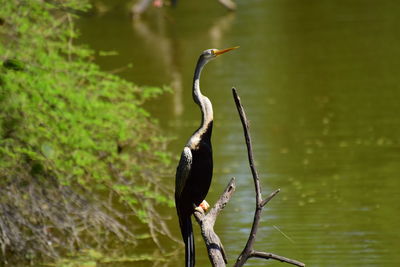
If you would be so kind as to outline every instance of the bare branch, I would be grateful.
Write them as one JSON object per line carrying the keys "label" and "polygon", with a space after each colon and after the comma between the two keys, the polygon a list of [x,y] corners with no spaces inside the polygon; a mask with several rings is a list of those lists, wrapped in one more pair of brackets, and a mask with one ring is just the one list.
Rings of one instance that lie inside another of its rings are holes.
{"label": "bare branch", "polygon": [[250,257],[254,257],[268,259],[272,259],[283,262],[298,266],[304,267],[305,265],[304,263],[294,260],[284,257],[270,253],[256,251],[252,251],[250,254]]}
{"label": "bare branch", "polygon": [[302,263],[298,264],[299,262],[276,255],[270,253],[260,252],[254,251],[253,248],[263,207],[280,191],[279,189],[269,195],[266,199],[262,200],[261,188],[257,171],[254,162],[252,146],[251,139],[249,131],[249,127],[247,118],[240,100],[240,97],[238,96],[235,88],[232,88],[233,95],[235,102],[242,124],[247,148],[248,156],[249,163],[252,174],[255,187],[256,197],[256,205],[253,222],[249,237],[245,246],[245,247],[239,256],[234,266],[237,267],[243,266],[247,260],[251,257],[259,257],[267,259],[273,259],[283,261],[292,264],[300,266],[306,266]]}
{"label": "bare branch", "polygon": [[215,232],[213,228],[217,217],[221,211],[226,205],[228,203],[234,192],[236,187],[235,182],[235,178],[232,178],[224,191],[212,209],[206,214],[195,209],[194,216],[201,229],[201,233],[205,242],[207,248],[210,261],[212,264],[212,266],[223,267],[227,262],[226,255],[222,244],[218,236]]}
{"label": "bare branch", "polygon": [[252,146],[251,139],[249,131],[249,127],[247,118],[239,97],[237,94],[235,87],[232,90],[236,106],[237,107],[242,124],[247,148],[248,156],[249,163],[252,174],[255,187],[256,197],[256,205],[253,222],[249,237],[245,246],[242,252],[239,256],[236,262],[235,266],[243,266],[249,257],[253,247],[255,240],[257,232],[262,209],[261,205],[262,200],[259,181],[259,177],[254,163]]}
{"label": "bare branch", "polygon": [[280,192],[280,189],[277,189],[277,190],[273,192],[265,199],[260,203],[261,207],[263,207],[275,196]]}
{"label": "bare branch", "polygon": [[257,200],[257,204],[261,202],[261,195],[259,181],[259,177],[257,171],[255,167],[253,156],[253,152],[250,134],[248,121],[239,96],[238,96],[235,88],[231,88],[234,96],[235,103],[238,110],[239,114],[242,124],[244,132],[245,139],[248,153],[248,158],[255,186],[256,196]]}

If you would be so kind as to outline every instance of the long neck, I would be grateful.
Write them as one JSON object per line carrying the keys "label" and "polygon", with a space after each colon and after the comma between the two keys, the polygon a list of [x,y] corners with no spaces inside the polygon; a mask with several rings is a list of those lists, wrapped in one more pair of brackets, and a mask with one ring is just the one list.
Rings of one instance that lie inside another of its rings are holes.
{"label": "long neck", "polygon": [[202,115],[202,119],[201,124],[199,128],[195,133],[201,136],[207,132],[211,135],[211,131],[213,118],[213,110],[211,102],[208,98],[201,93],[200,88],[200,78],[201,72],[203,68],[207,62],[201,55],[197,63],[193,80],[193,98],[195,103],[199,105]]}

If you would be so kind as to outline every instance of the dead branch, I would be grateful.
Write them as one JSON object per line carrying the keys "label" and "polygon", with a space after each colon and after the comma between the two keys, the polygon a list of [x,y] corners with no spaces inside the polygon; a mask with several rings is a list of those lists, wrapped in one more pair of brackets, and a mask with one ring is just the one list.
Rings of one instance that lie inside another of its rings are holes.
{"label": "dead branch", "polygon": [[298,266],[305,266],[305,264],[303,263],[270,253],[260,252],[253,250],[253,248],[263,207],[280,191],[280,189],[276,190],[263,200],[262,198],[260,182],[259,181],[259,177],[254,163],[252,146],[248,122],[242,105],[239,96],[238,96],[235,88],[232,88],[233,95],[239,114],[242,124],[247,148],[248,156],[250,167],[252,174],[255,187],[256,197],[256,204],[253,222],[249,237],[247,241],[246,245],[242,252],[239,256],[234,266],[237,267],[243,266],[249,258],[254,257],[277,260]]}
{"label": "dead branch", "polygon": [[225,252],[222,244],[219,238],[213,229],[216,219],[220,212],[226,205],[235,191],[235,180],[236,179],[232,178],[221,196],[212,209],[206,214],[199,211],[195,209],[194,216],[199,224],[201,229],[201,233],[205,242],[207,248],[210,261],[213,266],[218,267],[222,267],[226,266],[227,261]]}
{"label": "dead branch", "polygon": [[283,262],[298,266],[305,266],[305,264],[301,262],[284,257],[275,254],[264,252],[254,251],[254,250],[250,252],[250,257],[262,258],[267,259],[272,259]]}

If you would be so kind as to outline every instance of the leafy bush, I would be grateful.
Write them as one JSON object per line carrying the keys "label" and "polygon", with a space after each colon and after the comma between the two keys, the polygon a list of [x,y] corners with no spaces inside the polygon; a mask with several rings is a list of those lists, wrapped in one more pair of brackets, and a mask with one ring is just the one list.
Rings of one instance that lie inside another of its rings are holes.
{"label": "leafy bush", "polygon": [[119,212],[128,208],[138,221],[147,226],[154,241],[158,242],[157,233],[169,234],[156,209],[157,205],[173,205],[167,197],[168,189],[161,186],[159,180],[165,173],[165,166],[170,163],[165,152],[165,140],[161,137],[149,115],[141,106],[146,99],[162,92],[162,89],[148,89],[139,87],[116,76],[101,71],[98,66],[91,62],[92,51],[74,44],[74,39],[77,35],[73,25],[76,14],[89,8],[86,1],[75,0],[53,1],[36,0],[28,1],[2,1],[0,12],[0,58],[2,62],[0,69],[0,239],[3,259],[11,255],[30,257],[39,255],[56,256],[65,249],[70,250],[81,246],[84,242],[101,244],[110,232],[120,238],[128,237],[129,241],[135,241],[133,230],[124,226],[125,222],[133,219]]}

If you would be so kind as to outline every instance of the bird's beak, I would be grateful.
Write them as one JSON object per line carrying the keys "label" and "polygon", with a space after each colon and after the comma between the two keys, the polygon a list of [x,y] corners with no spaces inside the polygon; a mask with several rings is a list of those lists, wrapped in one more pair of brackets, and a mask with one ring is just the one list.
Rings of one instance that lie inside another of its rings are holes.
{"label": "bird's beak", "polygon": [[238,48],[240,47],[238,46],[234,46],[236,47],[233,47],[225,49],[218,50],[214,51],[214,53],[217,57],[218,56],[222,54]]}

